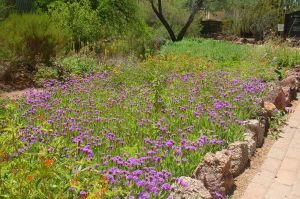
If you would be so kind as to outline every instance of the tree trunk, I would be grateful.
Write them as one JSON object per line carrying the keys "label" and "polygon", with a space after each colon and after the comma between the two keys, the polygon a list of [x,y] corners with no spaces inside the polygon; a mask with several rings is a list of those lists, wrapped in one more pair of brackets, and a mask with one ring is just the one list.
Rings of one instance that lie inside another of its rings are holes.
{"label": "tree trunk", "polygon": [[154,0],[150,0],[151,5],[153,10],[156,15],[168,32],[170,37],[173,42],[181,41],[185,35],[188,29],[192,23],[197,13],[200,9],[202,6],[202,2],[204,1],[198,0],[200,1],[196,2],[195,7],[193,7],[190,15],[187,21],[177,36],[177,38],[173,30],[170,25],[165,18],[163,14],[161,0],[157,0],[157,2],[158,8],[156,8],[154,4]]}
{"label": "tree trunk", "polygon": [[174,33],[174,32],[169,24],[163,15],[162,10],[161,0],[158,0],[158,10],[155,6],[153,1],[151,1],[151,5],[154,12],[158,18],[161,22],[168,32],[170,37],[173,42],[177,41],[176,37]]}
{"label": "tree trunk", "polygon": [[189,17],[186,23],[179,33],[177,37],[177,41],[181,41],[185,35],[188,29],[192,23],[194,19],[196,14],[197,14],[197,11],[193,11]]}

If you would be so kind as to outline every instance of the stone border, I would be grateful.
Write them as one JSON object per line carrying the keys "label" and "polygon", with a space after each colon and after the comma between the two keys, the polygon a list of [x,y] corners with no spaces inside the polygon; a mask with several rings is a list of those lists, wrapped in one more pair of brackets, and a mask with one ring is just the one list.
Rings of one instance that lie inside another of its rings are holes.
{"label": "stone border", "polygon": [[286,72],[286,78],[272,88],[270,88],[271,92],[262,100],[262,109],[261,119],[257,119],[246,121],[244,125],[246,128],[244,141],[238,141],[229,145],[227,149],[213,153],[208,153],[205,155],[203,160],[194,171],[191,177],[182,176],[172,186],[172,195],[174,199],[189,199],[200,198],[204,199],[225,198],[227,194],[232,193],[234,186],[234,178],[240,175],[245,171],[257,149],[263,146],[265,137],[268,133],[269,129],[269,121],[274,111],[279,110],[288,112],[292,101],[297,100],[297,92],[300,91],[300,64],[292,70]]}

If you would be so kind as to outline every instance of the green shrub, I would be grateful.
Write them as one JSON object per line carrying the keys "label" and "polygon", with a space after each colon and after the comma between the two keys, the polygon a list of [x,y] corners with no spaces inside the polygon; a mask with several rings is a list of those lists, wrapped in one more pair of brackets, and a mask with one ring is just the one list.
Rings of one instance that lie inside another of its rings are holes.
{"label": "green shrub", "polygon": [[13,6],[8,5],[5,1],[0,1],[0,21],[4,20],[9,14],[11,11],[13,7]]}
{"label": "green shrub", "polygon": [[70,33],[72,38],[71,49],[74,49],[77,53],[81,49],[82,45],[86,44],[93,45],[93,42],[99,39],[103,31],[100,25],[98,15],[97,17],[97,12],[90,7],[90,2],[87,0],[82,1],[68,2],[56,1],[52,3],[48,6],[48,11],[52,21],[57,22],[60,28]]}
{"label": "green shrub", "polygon": [[69,57],[63,58],[57,61],[58,62],[57,64],[61,65],[64,70],[72,74],[81,75],[86,75],[92,73],[96,68],[98,64],[97,63],[95,59],[87,57],[77,56],[71,56]]}
{"label": "green shrub", "polygon": [[52,59],[63,49],[66,38],[66,34],[56,27],[54,23],[50,21],[49,17],[46,15],[29,14],[25,14],[21,15],[13,14],[0,25],[0,43],[1,47],[0,52],[0,58],[10,60],[19,63],[18,65],[27,66],[33,71],[36,69],[36,64],[41,63],[50,64]]}
{"label": "green shrub", "polygon": [[59,78],[59,74],[56,68],[48,67],[41,67],[37,69],[37,71],[34,76],[34,79],[36,83],[41,84],[44,80],[53,79],[57,79]]}

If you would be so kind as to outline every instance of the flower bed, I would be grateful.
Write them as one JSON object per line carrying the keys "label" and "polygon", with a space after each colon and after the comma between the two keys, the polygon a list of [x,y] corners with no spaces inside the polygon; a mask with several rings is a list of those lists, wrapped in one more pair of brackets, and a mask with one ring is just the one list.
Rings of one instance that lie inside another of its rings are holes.
{"label": "flower bed", "polygon": [[[10,122],[14,125],[18,125],[16,129],[7,129],[6,133],[1,134],[1,141],[6,140],[5,147],[1,147],[1,154],[4,161],[1,172],[2,180],[1,194],[7,195],[22,194],[22,196],[51,197],[59,196],[72,197],[108,197],[149,198],[156,197],[165,198],[170,197],[171,185],[179,177],[183,175],[190,175],[207,152],[213,152],[218,151],[235,141],[244,139],[244,121],[256,115],[256,109],[261,102],[259,99],[264,95],[265,84],[260,80],[254,77],[244,77],[233,72],[208,70],[200,73],[172,73],[144,83],[134,84],[115,84],[114,74],[108,73],[97,74],[84,79],[74,78],[64,83],[56,82],[47,82],[43,92],[34,92],[10,105],[10,109],[16,112],[9,112],[14,120]],[[13,138],[13,143],[9,143],[8,132]]]}

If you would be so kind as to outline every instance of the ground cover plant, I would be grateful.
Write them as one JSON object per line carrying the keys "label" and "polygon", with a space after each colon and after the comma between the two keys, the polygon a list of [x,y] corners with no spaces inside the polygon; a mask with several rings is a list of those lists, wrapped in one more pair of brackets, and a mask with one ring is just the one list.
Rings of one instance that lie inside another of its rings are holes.
{"label": "ground cover plant", "polygon": [[260,70],[261,73],[265,73],[270,74],[269,70],[273,70],[277,68],[286,68],[291,67],[300,62],[300,53],[298,49],[294,48],[290,48],[284,44],[276,45],[274,43],[270,42],[260,46],[258,45],[237,45],[231,42],[223,41],[219,41],[208,39],[189,39],[183,41],[179,43],[169,43],[162,48],[160,54],[164,55],[183,56],[187,56],[195,58],[200,58],[211,65],[228,68],[238,68],[242,67],[251,68],[251,66],[255,66],[256,70]]}
{"label": "ground cover plant", "polygon": [[[171,186],[181,175],[189,176],[206,153],[220,150],[236,140],[243,140],[244,121],[257,116],[260,99],[266,92],[266,82],[277,78],[274,67],[266,65],[274,61],[268,57],[274,56],[276,51],[271,49],[267,55],[264,50],[250,46],[243,46],[209,40],[184,40],[183,42],[164,46],[159,53],[138,64],[106,65],[80,77],[77,73],[62,82],[55,80],[45,80],[43,92],[30,92],[27,96],[14,101],[1,101],[0,168],[0,197],[73,198],[169,198]],[[296,57],[296,54],[289,51],[290,56]],[[209,46],[208,50],[204,52],[204,46]],[[181,52],[189,48],[190,52]],[[251,55],[251,59],[245,55]]]}
{"label": "ground cover plant", "polygon": [[[239,35],[257,33],[257,39],[264,37],[273,25],[261,27],[261,24],[276,24],[282,22],[283,8],[287,14],[299,6],[295,1],[289,0],[291,6],[261,0],[240,2],[232,0],[228,1],[186,0],[168,1],[140,0],[78,0],[74,1],[58,0],[5,0],[0,5],[0,57],[0,67],[5,73],[0,75],[0,80],[7,84],[14,82],[27,88],[27,84],[44,85],[38,92],[33,90],[18,100],[0,100],[0,198],[170,198],[171,186],[182,175],[189,176],[203,158],[206,153],[220,150],[236,140],[243,140],[244,121],[257,116],[262,97],[267,92],[268,82],[284,76],[284,70],[299,62],[299,52],[293,49],[269,45],[261,46],[238,45],[227,42],[199,39],[189,39],[174,43],[166,40],[170,37],[174,42],[192,36],[198,37],[201,30],[201,22],[207,13],[222,10],[232,17],[224,16],[224,32],[235,32]],[[260,5],[264,5],[255,16],[249,15],[254,20],[249,20],[233,13],[250,13],[255,11]],[[274,129],[282,123],[280,112],[275,124],[270,129]],[[266,15],[262,13],[269,8],[274,8]],[[277,18],[272,23],[268,23],[273,16]],[[15,75],[17,68],[20,73]],[[184,187],[186,182],[180,182]],[[174,36],[173,31],[179,34]]]}
{"label": "ground cover plant", "polygon": [[5,118],[2,119],[4,127],[0,136],[1,144],[1,197],[17,197],[82,198],[102,197],[107,198],[169,198],[171,185],[179,176],[190,175],[206,152],[219,150],[236,140],[243,140],[243,121],[255,116],[259,99],[264,93],[265,84],[260,78],[259,70],[251,69],[253,75],[249,75],[247,67],[236,70],[204,66],[199,66],[199,70],[184,71],[181,67],[181,62],[174,63],[173,67],[146,63],[134,67],[124,66],[105,67],[98,73],[82,78],[74,77],[65,82],[51,81],[45,82],[44,92],[32,92],[26,97],[3,105],[2,114]]}

